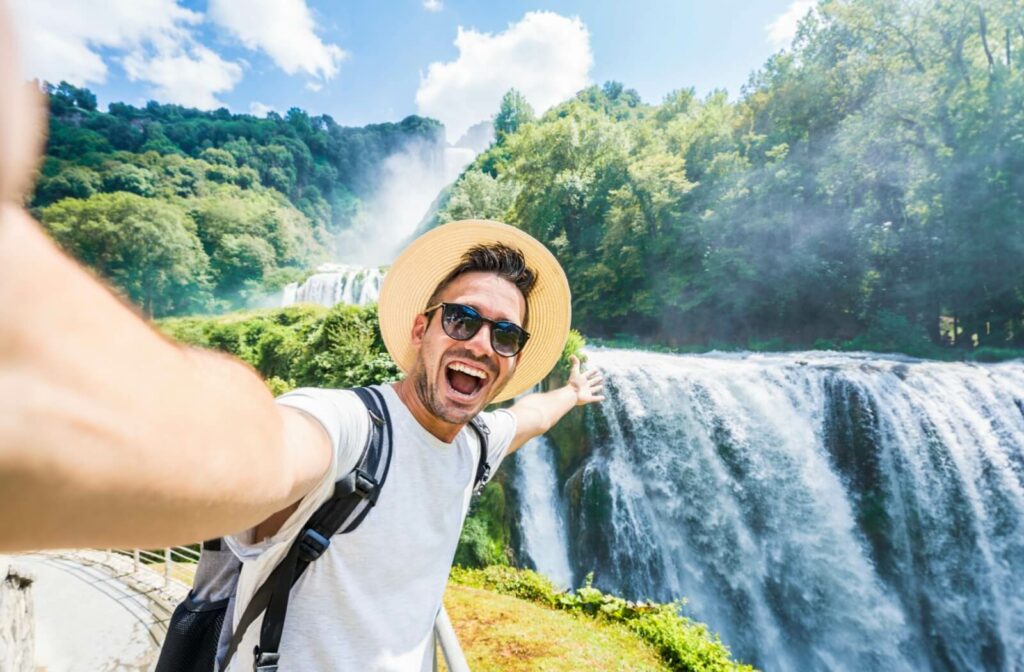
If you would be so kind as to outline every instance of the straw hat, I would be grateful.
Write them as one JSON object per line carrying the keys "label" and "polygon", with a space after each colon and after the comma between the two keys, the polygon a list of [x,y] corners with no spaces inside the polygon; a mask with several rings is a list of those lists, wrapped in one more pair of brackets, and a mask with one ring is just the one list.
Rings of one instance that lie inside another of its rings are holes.
{"label": "straw hat", "polygon": [[513,376],[492,403],[507,400],[531,388],[546,376],[558,361],[567,338],[571,319],[570,289],[565,274],[557,260],[544,245],[523,231],[499,222],[484,220],[462,220],[435,228],[416,239],[399,255],[386,274],[379,299],[379,322],[385,346],[402,371],[408,373],[415,361],[417,354],[410,341],[414,319],[427,308],[427,303],[436,288],[460,262],[464,254],[475,245],[501,243],[519,250],[524,255],[527,265],[536,272],[537,279],[528,299],[530,339],[520,353]]}

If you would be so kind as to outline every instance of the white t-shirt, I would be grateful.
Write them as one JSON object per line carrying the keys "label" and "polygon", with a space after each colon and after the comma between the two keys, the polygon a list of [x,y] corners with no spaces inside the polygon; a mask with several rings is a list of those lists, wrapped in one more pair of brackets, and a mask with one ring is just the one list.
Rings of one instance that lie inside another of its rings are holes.
{"label": "white t-shirt", "polygon": [[[468,426],[448,445],[427,432],[411,414],[390,385],[380,387],[392,421],[393,455],[387,479],[374,508],[354,532],[334,536],[327,551],[307,568],[292,590],[280,648],[282,672],[338,670],[424,672],[431,670],[434,619],[440,607],[463,522],[470,502],[479,455],[476,435]],[[276,535],[259,543],[252,543],[253,530],[224,539],[243,561],[234,615],[235,626],[256,589],[279,562],[310,515],[333,493],[334,481],[352,471],[362,451],[369,429],[365,407],[354,393],[346,390],[298,389],[279,398],[278,403],[306,411],[326,428],[334,448],[331,466],[324,478],[303,500]],[[506,453],[516,431],[516,419],[507,409],[480,415],[490,429],[488,459],[493,471]],[[250,671],[263,618],[251,624],[227,670],[233,672]]]}

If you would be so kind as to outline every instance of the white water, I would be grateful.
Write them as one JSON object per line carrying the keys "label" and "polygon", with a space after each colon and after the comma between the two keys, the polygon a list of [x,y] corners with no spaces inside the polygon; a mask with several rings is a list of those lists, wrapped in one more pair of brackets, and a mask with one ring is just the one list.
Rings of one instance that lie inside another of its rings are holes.
{"label": "white water", "polygon": [[476,155],[475,151],[461,147],[446,147],[439,143],[412,142],[401,151],[388,157],[384,163],[381,182],[372,196],[366,200],[356,222],[351,229],[342,232],[336,241],[340,261],[361,266],[377,266],[390,263],[414,233],[429,211],[431,205],[443,189],[454,181]]}
{"label": "white water", "polygon": [[711,625],[738,656],[767,670],[1023,670],[1024,656],[1024,364],[973,365],[830,353],[682,356],[600,349],[590,352],[590,363],[606,373],[609,400],[590,412],[592,453],[569,480],[569,552],[576,577],[594,569],[597,585],[632,597],[689,598],[685,612]]}
{"label": "white water", "polygon": [[543,437],[538,437],[525,444],[515,455],[522,490],[520,496],[522,503],[520,511],[520,522],[523,535],[524,550],[537,571],[551,579],[557,586],[564,589],[574,586],[567,550],[564,507],[557,482],[554,465],[554,447]]}
{"label": "white water", "polygon": [[478,153],[478,148],[447,146],[440,142],[413,141],[409,143],[400,151],[386,158],[383,165],[381,181],[374,193],[366,199],[358,216],[351,228],[340,233],[336,241],[338,258],[347,263],[323,265],[302,284],[292,283],[284,287],[280,306],[309,303],[331,306],[341,303],[363,305],[377,301],[383,278],[380,265],[390,263],[415,232],[444,188],[453,182]]}
{"label": "white water", "polygon": [[340,303],[355,305],[366,305],[377,301],[383,280],[384,274],[379,268],[365,268],[333,264],[319,266],[316,273],[302,283],[291,283],[284,288],[281,306],[287,306],[302,303],[311,303],[330,307]]}

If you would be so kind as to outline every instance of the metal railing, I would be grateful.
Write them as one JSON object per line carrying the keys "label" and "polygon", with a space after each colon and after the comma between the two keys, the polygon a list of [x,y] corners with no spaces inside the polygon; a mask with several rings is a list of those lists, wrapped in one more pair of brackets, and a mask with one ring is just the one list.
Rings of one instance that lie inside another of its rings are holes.
{"label": "metal railing", "polygon": [[[134,572],[149,571],[163,576],[165,586],[176,584],[185,591],[191,587],[200,554],[200,545],[181,546],[158,549],[106,549],[112,553],[130,556],[133,562]],[[442,604],[434,624],[434,644],[433,669],[437,672],[439,659],[438,654],[439,649],[449,672],[469,672],[469,667],[451,622]]]}

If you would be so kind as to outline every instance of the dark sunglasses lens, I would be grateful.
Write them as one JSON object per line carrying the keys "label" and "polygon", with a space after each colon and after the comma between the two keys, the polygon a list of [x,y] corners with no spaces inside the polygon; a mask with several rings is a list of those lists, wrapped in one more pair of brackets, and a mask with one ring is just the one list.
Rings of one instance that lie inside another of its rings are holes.
{"label": "dark sunglasses lens", "polygon": [[458,340],[468,340],[475,335],[482,325],[482,320],[480,315],[470,307],[456,304],[446,304],[444,308],[443,319],[444,331],[452,338]]}
{"label": "dark sunglasses lens", "polygon": [[492,330],[492,342],[495,352],[504,356],[510,356],[514,355],[521,349],[524,339],[524,335],[521,329],[516,325],[509,323],[497,323]]}

